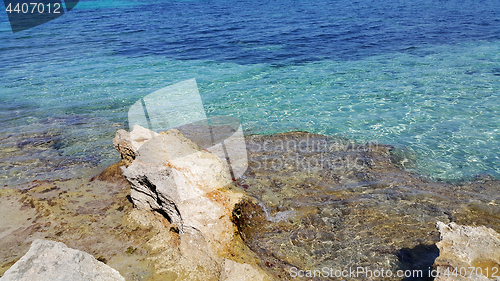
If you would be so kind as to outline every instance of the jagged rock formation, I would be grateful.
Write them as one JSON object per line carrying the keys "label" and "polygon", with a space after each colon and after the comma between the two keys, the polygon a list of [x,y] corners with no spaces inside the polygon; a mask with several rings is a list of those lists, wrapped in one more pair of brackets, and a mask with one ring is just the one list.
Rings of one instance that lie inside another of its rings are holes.
{"label": "jagged rock formation", "polygon": [[36,239],[32,244],[28,252],[9,269],[8,269],[0,280],[5,281],[27,280],[50,281],[65,281],[69,280],[78,281],[92,281],[96,280],[109,281],[125,281],[118,271],[97,260],[90,254],[74,249],[69,248],[62,243],[48,240]]}
{"label": "jagged rock formation", "polygon": [[454,223],[446,224],[439,221],[436,226],[440,233],[440,241],[436,244],[440,251],[439,257],[435,260],[434,267],[440,275],[435,280],[440,281],[463,280],[500,280],[500,234],[489,228],[483,226],[477,227],[458,225]]}
{"label": "jagged rock formation", "polygon": [[233,211],[236,204],[244,197],[244,193],[230,189],[233,185],[228,167],[217,155],[201,149],[193,142],[174,129],[158,134],[135,125],[133,131],[129,133],[123,130],[119,130],[114,140],[115,148],[122,154],[122,159],[126,164],[122,169],[124,176],[131,185],[131,197],[134,205],[137,209],[145,211],[155,211],[163,215],[169,222],[170,231],[179,235],[177,245],[183,256],[192,256],[191,261],[204,267],[217,269],[215,274],[221,280],[228,280],[237,272],[246,272],[256,280],[262,280],[269,277],[254,263],[248,264],[235,262],[226,258],[232,253],[237,241],[236,228],[232,221]]}

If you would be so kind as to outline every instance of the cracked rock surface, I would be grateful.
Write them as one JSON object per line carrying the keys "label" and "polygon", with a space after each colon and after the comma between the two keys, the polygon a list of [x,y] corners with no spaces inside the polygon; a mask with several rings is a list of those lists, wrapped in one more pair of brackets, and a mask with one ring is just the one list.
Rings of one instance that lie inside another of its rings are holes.
{"label": "cracked rock surface", "polygon": [[123,175],[131,185],[131,200],[137,209],[143,211],[154,211],[164,216],[168,221],[170,226],[169,231],[177,235],[175,244],[183,257],[192,257],[184,262],[187,269],[190,263],[206,270],[207,274],[205,278],[220,280],[233,280],[234,276],[238,275],[249,280],[266,280],[270,279],[253,257],[242,262],[240,258],[254,254],[240,241],[237,229],[232,220],[235,205],[244,197],[244,193],[236,190],[232,181],[228,166],[215,154],[199,148],[197,144],[182,135],[179,131],[174,129],[157,134],[135,125],[133,132],[118,131],[114,142],[123,159],[131,159],[130,154],[135,156],[128,166],[122,166]]}

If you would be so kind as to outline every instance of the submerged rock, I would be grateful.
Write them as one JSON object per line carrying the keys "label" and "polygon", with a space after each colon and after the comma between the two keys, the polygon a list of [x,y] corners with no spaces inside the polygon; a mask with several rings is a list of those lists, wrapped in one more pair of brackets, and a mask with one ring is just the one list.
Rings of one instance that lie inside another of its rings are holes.
{"label": "submerged rock", "polygon": [[6,272],[0,280],[4,281],[25,280],[54,281],[65,281],[69,280],[78,281],[92,281],[96,280],[111,281],[125,280],[118,271],[97,260],[90,254],[74,249],[69,248],[62,243],[48,240],[36,239],[32,244],[28,252]]}
{"label": "submerged rock", "polygon": [[497,278],[493,280],[500,280],[500,234],[489,228],[483,226],[477,227],[458,225],[454,223],[446,224],[442,222],[438,222],[436,226],[440,233],[440,241],[436,244],[440,251],[440,255],[435,261],[434,265],[435,269],[439,275],[435,280],[443,281],[452,280],[492,280],[488,278]]}
{"label": "submerged rock", "polygon": [[[435,182],[401,168],[403,160],[397,156],[403,153],[390,146],[376,143],[358,144],[348,139],[320,135],[303,132],[291,132],[266,136],[256,135],[246,137],[248,152],[249,170],[236,182],[257,204],[246,203],[242,205],[237,223],[246,243],[275,275],[280,275],[282,280],[298,280],[296,269],[306,271],[329,269],[335,271],[362,268],[367,272],[384,269],[392,272],[393,276],[373,280],[431,280],[432,266],[439,253],[435,245],[439,240],[439,233],[435,227],[437,221],[484,225],[500,232],[500,181],[492,179],[453,183]],[[406,279],[397,276],[398,270],[419,273],[422,278]],[[361,280],[369,274],[363,276],[343,278],[347,280]],[[325,276],[316,277],[311,280],[333,280]]]}

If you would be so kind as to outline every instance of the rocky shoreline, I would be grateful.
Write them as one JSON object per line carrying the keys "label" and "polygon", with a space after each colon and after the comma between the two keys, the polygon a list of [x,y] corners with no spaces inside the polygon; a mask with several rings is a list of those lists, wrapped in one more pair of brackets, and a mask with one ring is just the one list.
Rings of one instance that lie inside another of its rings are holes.
{"label": "rocky shoreline", "polygon": [[[201,149],[177,132],[171,131],[162,134],[138,133],[134,137],[122,130],[115,139],[115,146],[122,155],[122,161],[111,166],[91,180],[35,181],[28,185],[0,190],[0,207],[6,218],[0,227],[0,276],[21,258],[35,239],[47,239],[64,243],[69,247],[86,252],[115,269],[127,280],[234,280],[235,276],[247,276],[248,280],[291,280],[294,270],[312,271],[326,267],[334,271],[360,267],[373,270],[421,270],[426,277],[439,267],[464,267],[463,263],[454,263],[453,255],[443,256],[447,230],[458,229],[456,225],[485,226],[479,233],[500,231],[500,181],[486,176],[473,181],[451,184],[428,180],[401,168],[407,160],[397,155],[391,146],[376,144],[356,144],[348,140],[302,132],[294,132],[267,136],[255,135],[246,137],[248,168],[241,177],[232,179],[224,163],[212,153]],[[500,267],[499,249],[485,257],[479,255],[467,264],[482,269]],[[394,277],[373,278],[373,280],[404,280]],[[330,278],[315,277],[306,280],[322,280]],[[498,247],[492,239],[488,245]],[[362,280],[348,277],[344,280]]]}

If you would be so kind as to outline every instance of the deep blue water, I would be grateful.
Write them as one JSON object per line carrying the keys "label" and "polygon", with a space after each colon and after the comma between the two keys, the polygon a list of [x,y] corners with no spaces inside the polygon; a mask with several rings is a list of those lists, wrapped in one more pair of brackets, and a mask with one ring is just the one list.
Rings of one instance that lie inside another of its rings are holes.
{"label": "deep blue water", "polygon": [[[12,66],[22,63],[63,61],[77,59],[90,55],[134,57],[157,56],[163,60],[205,60],[243,64],[263,63],[278,66],[326,60],[357,60],[379,54],[400,52],[422,56],[433,52],[421,48],[443,45],[452,45],[483,40],[493,41],[498,39],[500,26],[499,11],[500,1],[383,1],[294,1],[272,0],[242,1],[105,1],[80,1],[77,9],[51,23],[14,35],[8,32],[2,35],[2,56],[6,50],[10,56],[3,56],[2,65]],[[5,14],[2,19],[2,31],[8,31],[8,27]]]}
{"label": "deep blue water", "polygon": [[81,1],[74,9],[54,21],[17,33],[11,32],[6,12],[0,12],[0,118],[2,122],[0,137],[1,178],[6,184],[42,178],[72,177],[91,167],[100,168],[118,159],[111,144],[116,129],[127,128],[127,109],[138,99],[158,89],[186,79],[196,78],[207,113],[239,117],[247,133],[268,133],[293,130],[306,130],[318,133],[344,135],[357,141],[375,141],[396,145],[409,159],[409,165],[423,175],[439,179],[461,179],[484,173],[500,177],[500,100],[500,1],[295,1],[273,0],[239,1]]}

